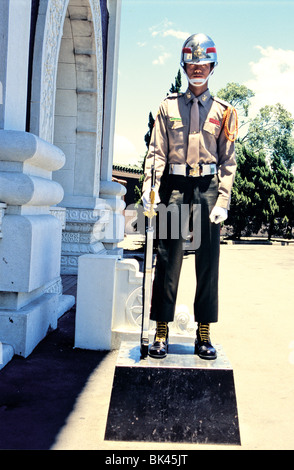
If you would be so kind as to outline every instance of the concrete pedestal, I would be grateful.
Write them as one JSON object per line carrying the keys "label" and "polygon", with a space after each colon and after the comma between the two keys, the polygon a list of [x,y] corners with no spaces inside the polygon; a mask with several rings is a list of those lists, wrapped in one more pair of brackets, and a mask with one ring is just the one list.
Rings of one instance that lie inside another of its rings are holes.
{"label": "concrete pedestal", "polygon": [[140,349],[137,343],[123,342],[120,349],[115,372],[106,428],[105,439],[110,440],[155,442],[176,442],[226,444],[240,445],[240,438],[233,372],[232,368],[221,346],[217,346],[218,358],[213,361],[205,361],[194,355],[194,347],[190,344],[170,344],[168,357],[159,360],[148,357],[144,360],[140,360]]}

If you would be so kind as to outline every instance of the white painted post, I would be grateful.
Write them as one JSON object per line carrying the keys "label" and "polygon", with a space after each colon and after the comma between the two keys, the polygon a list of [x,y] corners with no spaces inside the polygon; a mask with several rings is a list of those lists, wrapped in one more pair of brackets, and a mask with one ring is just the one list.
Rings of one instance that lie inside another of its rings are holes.
{"label": "white painted post", "polygon": [[3,97],[3,120],[0,128],[19,130],[25,130],[26,118],[27,96],[29,43],[30,31],[31,0],[2,0],[0,14],[1,31],[5,31],[5,34],[1,34],[0,40],[2,77],[1,77]]}
{"label": "white painted post", "polygon": [[121,0],[108,0],[107,4],[109,12],[108,39],[108,51],[112,52],[107,54],[105,93],[105,104],[103,130],[103,147],[101,165],[101,180],[111,181],[112,176],[113,154],[115,123],[116,102],[117,96],[118,64],[119,52],[120,18],[121,20]]}

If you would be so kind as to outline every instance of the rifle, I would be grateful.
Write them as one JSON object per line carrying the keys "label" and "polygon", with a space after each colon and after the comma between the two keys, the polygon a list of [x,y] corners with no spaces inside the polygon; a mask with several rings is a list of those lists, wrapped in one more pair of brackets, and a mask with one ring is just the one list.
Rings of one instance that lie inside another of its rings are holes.
{"label": "rifle", "polygon": [[146,230],[145,241],[144,267],[143,288],[143,303],[142,318],[141,341],[141,358],[145,358],[148,354],[149,338],[149,325],[152,291],[152,282],[153,260],[153,245],[154,229],[151,221],[156,213],[154,210],[155,196],[155,169],[153,164],[151,171],[151,180],[150,203],[150,210],[143,213],[147,218],[148,222]]}

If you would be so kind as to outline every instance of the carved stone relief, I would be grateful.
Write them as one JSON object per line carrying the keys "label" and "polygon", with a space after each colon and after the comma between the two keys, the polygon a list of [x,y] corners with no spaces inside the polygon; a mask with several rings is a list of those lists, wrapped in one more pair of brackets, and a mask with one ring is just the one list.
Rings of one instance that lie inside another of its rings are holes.
{"label": "carved stone relief", "polygon": [[[103,54],[100,0],[41,0],[37,25],[31,112],[33,127],[32,131],[62,149],[66,156],[66,165],[53,175],[53,179],[59,182],[64,190],[64,199],[60,204],[66,208],[66,224],[63,231],[61,266],[63,273],[77,273],[78,256],[85,253],[95,253],[105,250],[101,240],[109,211],[103,211],[103,201],[99,202],[100,210],[92,209],[98,203],[92,202],[99,197],[100,183],[100,169],[103,111]],[[65,66],[71,64],[71,74],[64,73]],[[61,77],[61,85],[57,81],[58,76]],[[68,86],[68,77],[71,82]]]}
{"label": "carved stone relief", "polygon": [[[57,69],[61,39],[62,39],[64,21],[67,9],[70,3],[69,0],[41,0],[40,9],[41,14],[40,21],[44,21],[43,15],[45,15],[44,31],[39,31],[40,36],[43,32],[43,37],[37,37],[35,40],[44,45],[40,51],[41,57],[36,57],[34,61],[39,62],[40,86],[39,130],[38,135],[45,140],[51,143],[53,142],[54,126],[54,113]],[[102,124],[103,104],[103,63],[100,1],[98,0],[89,0],[88,4],[91,6],[93,29],[95,33],[95,51],[97,63],[97,69],[102,72],[97,74],[97,109],[98,113],[97,120],[98,124],[97,129],[98,132],[97,147],[101,141]],[[75,5],[85,3],[81,1],[72,1]],[[32,113],[36,112],[36,108],[32,108]],[[38,73],[35,67],[35,73]],[[37,80],[37,77],[33,77]]]}

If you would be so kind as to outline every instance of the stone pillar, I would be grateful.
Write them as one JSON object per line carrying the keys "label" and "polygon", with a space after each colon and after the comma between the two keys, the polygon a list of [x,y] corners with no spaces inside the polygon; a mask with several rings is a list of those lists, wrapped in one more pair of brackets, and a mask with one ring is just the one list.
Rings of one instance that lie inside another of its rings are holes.
{"label": "stone pillar", "polygon": [[57,327],[57,318],[74,304],[74,298],[70,296],[63,296],[60,275],[60,260],[62,224],[59,219],[51,214],[50,207],[62,201],[63,191],[61,186],[52,180],[52,172],[62,167],[64,163],[64,154],[60,149],[27,132],[11,130],[0,130],[0,198],[3,214],[1,226],[0,253],[0,342],[12,345],[16,354],[27,357],[49,330]]}
{"label": "stone pillar", "polygon": [[2,0],[0,3],[0,28],[1,32],[0,41],[0,112],[0,129],[11,129],[24,130],[26,121],[27,89],[28,58],[29,52],[30,17],[31,13],[31,0]]}
{"label": "stone pillar", "polygon": [[103,139],[101,165],[101,180],[106,181],[111,181],[112,177],[113,154],[115,123],[117,91],[118,71],[119,49],[120,21],[121,17],[121,0],[108,0],[107,3],[109,13],[108,36],[108,50],[112,52],[107,54],[106,74],[105,85],[105,101],[104,112],[103,135]]}
{"label": "stone pillar", "polygon": [[59,149],[32,134],[26,132],[28,69],[30,30],[31,0],[2,0],[0,4],[0,24],[2,33],[0,37],[0,100],[0,267],[0,340],[2,355],[0,367],[15,353],[26,357],[51,328],[56,327],[58,317],[73,305],[74,298],[70,296],[63,296],[60,273],[61,221],[51,214],[51,206],[60,202],[63,196],[63,191],[60,185],[52,181],[52,172],[62,167],[64,163],[64,155]]}
{"label": "stone pillar", "polygon": [[123,240],[124,236],[125,218],[122,211],[125,209],[125,203],[122,198],[125,195],[126,191],[125,187],[118,183],[109,181],[101,181],[100,186],[100,195],[106,201],[106,206],[109,210],[109,221],[104,231],[103,243],[107,250],[111,250],[112,254],[122,254],[123,250],[116,247],[118,243]]}

